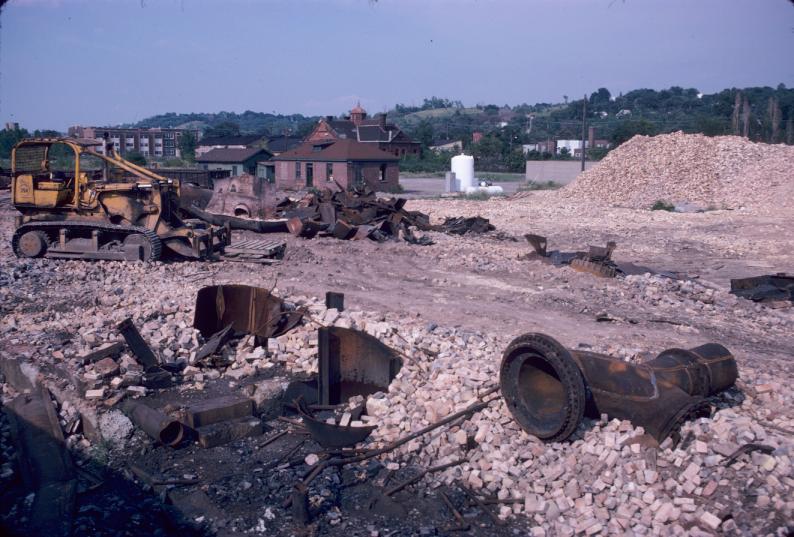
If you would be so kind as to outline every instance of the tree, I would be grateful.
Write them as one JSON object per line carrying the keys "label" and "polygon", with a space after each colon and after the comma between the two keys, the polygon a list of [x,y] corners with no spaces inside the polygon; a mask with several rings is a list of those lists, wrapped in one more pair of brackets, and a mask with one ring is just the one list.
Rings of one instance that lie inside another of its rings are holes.
{"label": "tree", "polygon": [[596,92],[592,93],[589,99],[589,103],[591,106],[604,105],[609,103],[611,99],[611,95],[608,89],[604,88],[599,88]]}
{"label": "tree", "polygon": [[484,137],[477,143],[472,145],[473,156],[480,158],[501,158],[503,145],[501,141],[493,136],[489,135]]}
{"label": "tree", "polygon": [[0,158],[10,158],[12,148],[20,141],[24,138],[30,137],[28,131],[24,129],[17,128],[15,129],[6,129],[0,130]]}
{"label": "tree", "polygon": [[195,152],[197,145],[197,139],[195,135],[192,131],[185,131],[182,135],[179,142],[181,157],[189,162],[193,162],[195,158]]}
{"label": "tree", "polygon": [[224,121],[219,123],[213,127],[209,128],[205,133],[206,136],[220,137],[229,136],[238,136],[240,133],[240,127],[238,123],[231,121]]}
{"label": "tree", "polygon": [[140,152],[136,151],[131,151],[126,154],[126,160],[134,164],[141,166],[146,166],[147,162],[146,158]]}
{"label": "tree", "polygon": [[612,143],[615,147],[630,139],[636,135],[652,135],[656,134],[656,130],[653,124],[646,120],[641,119],[637,120],[628,120],[620,122],[613,132],[611,138]]}
{"label": "tree", "polygon": [[433,145],[434,137],[434,130],[432,124],[426,120],[422,120],[417,127],[415,134],[417,140],[421,143],[423,148],[425,149]]}

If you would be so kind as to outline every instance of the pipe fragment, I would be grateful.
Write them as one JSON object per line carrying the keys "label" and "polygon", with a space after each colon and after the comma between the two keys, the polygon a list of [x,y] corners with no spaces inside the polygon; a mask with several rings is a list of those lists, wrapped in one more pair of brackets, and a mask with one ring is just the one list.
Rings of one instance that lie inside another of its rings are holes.
{"label": "pipe fragment", "polygon": [[133,423],[142,430],[147,433],[150,437],[163,444],[173,447],[179,444],[183,439],[185,432],[183,424],[177,420],[171,418],[158,410],[156,410],[142,403],[132,402],[128,402],[124,407],[125,412]]}
{"label": "pipe fragment", "polygon": [[546,442],[563,441],[572,435],[585,415],[595,417],[606,414],[613,418],[625,419],[640,427],[660,442],[678,430],[686,420],[709,415],[710,407],[705,398],[732,386],[739,375],[735,359],[724,346],[712,343],[689,349],[668,349],[652,360],[641,364],[630,364],[606,355],[590,352],[569,350],[548,335],[530,332],[514,339],[504,352],[500,372],[500,387],[508,408],[519,425],[527,432]]}

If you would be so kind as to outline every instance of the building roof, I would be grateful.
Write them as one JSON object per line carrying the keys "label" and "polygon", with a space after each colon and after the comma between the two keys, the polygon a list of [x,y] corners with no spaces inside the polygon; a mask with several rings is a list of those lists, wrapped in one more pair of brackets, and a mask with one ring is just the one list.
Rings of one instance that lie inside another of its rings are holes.
{"label": "building roof", "polygon": [[196,162],[227,163],[241,163],[250,159],[262,153],[273,155],[270,151],[260,148],[217,148],[211,150],[204,154],[196,157]]}
{"label": "building roof", "polygon": [[334,131],[342,138],[356,139],[356,126],[350,119],[332,119],[330,120],[325,120]]}
{"label": "building roof", "polygon": [[272,136],[268,138],[267,148],[272,152],[283,152],[293,149],[302,143],[302,137],[292,136],[278,135],[280,136]]}
{"label": "building roof", "polygon": [[363,124],[358,126],[358,140],[364,142],[386,142],[391,141],[392,133],[382,128],[378,125],[365,125]]}
{"label": "building roof", "polygon": [[295,149],[282,153],[274,158],[274,160],[298,160],[321,161],[396,161],[400,159],[396,156],[381,150],[376,147],[350,139],[341,139],[336,141],[318,142],[305,142]]}
{"label": "building roof", "polygon": [[266,137],[260,134],[261,135],[245,135],[223,136],[211,136],[202,138],[197,145],[201,146],[218,146],[241,145],[246,146],[252,143],[254,143]]}

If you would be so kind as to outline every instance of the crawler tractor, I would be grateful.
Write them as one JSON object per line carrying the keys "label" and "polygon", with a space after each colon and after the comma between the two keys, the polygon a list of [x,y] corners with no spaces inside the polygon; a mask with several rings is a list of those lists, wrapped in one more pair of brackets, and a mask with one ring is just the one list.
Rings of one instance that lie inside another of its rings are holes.
{"label": "crawler tractor", "polygon": [[68,138],[36,138],[20,141],[12,151],[12,202],[21,215],[16,217],[16,230],[11,241],[16,256],[119,260],[157,260],[165,248],[185,257],[199,259],[213,258],[222,253],[231,240],[229,228],[208,225],[202,221],[182,218],[179,213],[180,182],[168,179],[124,159],[113,149],[113,144],[105,144],[105,154],[93,149],[104,144],[95,140]]}

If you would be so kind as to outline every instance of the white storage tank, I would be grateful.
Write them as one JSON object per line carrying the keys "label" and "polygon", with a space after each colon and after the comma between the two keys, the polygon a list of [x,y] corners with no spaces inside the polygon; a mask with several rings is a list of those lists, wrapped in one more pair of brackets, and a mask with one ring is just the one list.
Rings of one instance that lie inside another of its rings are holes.
{"label": "white storage tank", "polygon": [[457,190],[465,192],[467,188],[475,186],[474,169],[474,160],[473,156],[460,154],[451,158],[451,171],[455,173],[457,186]]}

